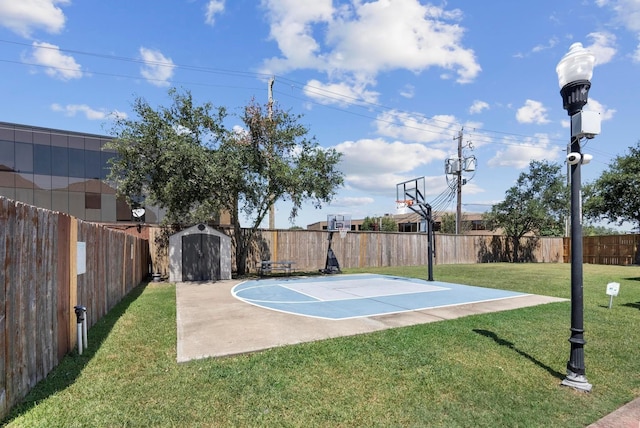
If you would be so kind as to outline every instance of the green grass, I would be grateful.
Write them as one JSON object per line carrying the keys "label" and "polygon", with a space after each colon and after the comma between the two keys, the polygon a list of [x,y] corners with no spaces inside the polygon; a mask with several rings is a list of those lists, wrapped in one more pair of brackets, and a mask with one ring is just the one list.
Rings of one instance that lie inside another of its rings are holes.
{"label": "green grass", "polygon": [[[15,408],[5,423],[12,427],[157,426],[434,426],[583,427],[640,395],[640,359],[638,355],[640,340],[640,267],[620,267],[584,265],[584,293],[587,379],[595,386],[589,395],[560,386],[569,354],[570,303],[565,302],[384,331],[352,337],[281,347],[249,355],[176,364],[176,331],[175,286],[154,282],[139,288],[89,331],[89,349],[81,356],[71,354]],[[435,279],[569,298],[570,294],[570,265],[538,264],[436,265]],[[426,278],[426,267],[371,269],[365,271]],[[605,287],[609,281],[621,282],[620,293],[609,310]]]}

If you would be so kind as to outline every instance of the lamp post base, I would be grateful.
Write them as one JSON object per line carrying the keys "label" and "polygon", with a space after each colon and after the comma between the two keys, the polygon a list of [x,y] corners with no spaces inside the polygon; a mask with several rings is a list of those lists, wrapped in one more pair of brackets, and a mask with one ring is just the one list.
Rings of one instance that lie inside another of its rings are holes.
{"label": "lamp post base", "polygon": [[561,385],[571,387],[578,391],[583,392],[590,392],[593,386],[587,381],[586,376],[577,374],[572,372],[568,370],[566,377],[562,380]]}

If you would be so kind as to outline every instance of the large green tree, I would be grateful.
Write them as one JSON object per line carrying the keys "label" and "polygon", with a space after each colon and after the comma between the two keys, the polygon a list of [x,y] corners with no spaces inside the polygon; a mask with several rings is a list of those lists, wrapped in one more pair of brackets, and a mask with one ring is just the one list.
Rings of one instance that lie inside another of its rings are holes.
{"label": "large green tree", "polygon": [[484,219],[489,229],[494,230],[501,228],[503,232],[511,241],[514,261],[520,261],[520,239],[528,233],[533,233],[538,236],[562,236],[564,219],[568,211],[569,202],[568,197],[568,190],[562,174],[560,165],[543,161],[531,161],[528,171],[521,173],[517,180],[516,184],[507,190],[503,201],[492,206],[492,210],[484,215]]}
{"label": "large green tree", "polygon": [[593,220],[605,220],[620,225],[625,222],[631,222],[636,228],[640,228],[640,200],[637,189],[640,188],[640,141],[630,148],[627,154],[616,157],[599,178],[585,187],[584,192],[584,215]]}
{"label": "large green tree", "polygon": [[398,230],[398,225],[395,220],[390,216],[372,217],[365,217],[361,226],[361,230],[368,231],[374,231],[397,232]]}
{"label": "large green tree", "polygon": [[[282,110],[277,106],[261,106],[252,101],[244,108],[240,118],[242,125],[231,130],[224,125],[230,121],[225,108],[215,107],[210,103],[196,105],[190,92],[181,93],[171,88],[172,106],[154,109],[143,98],[138,98],[132,106],[138,118],[118,120],[113,130],[114,138],[110,146],[119,153],[112,163],[110,179],[116,182],[119,194],[125,196],[130,203],[154,204],[166,209],[165,223],[188,225],[211,219],[222,210],[230,212],[234,230],[233,236],[236,252],[236,270],[239,275],[245,274],[248,250],[258,228],[273,203],[279,200],[288,200],[293,204],[289,216],[292,222],[304,202],[310,202],[317,207],[331,200],[337,189],[343,182],[343,174],[336,169],[341,156],[333,149],[322,149],[314,138],[307,137],[308,129],[299,123],[301,117]],[[241,228],[241,220],[249,221],[248,228]]]}
{"label": "large green tree", "polygon": [[[270,206],[278,200],[285,200],[291,203],[289,219],[292,223],[303,203],[308,202],[317,208],[330,201],[343,183],[343,175],[337,168],[341,155],[334,149],[323,149],[313,137],[308,137],[309,129],[299,122],[302,117],[281,109],[278,105],[261,105],[253,101],[245,107],[241,116],[244,127],[233,132],[220,149],[220,162],[226,170],[227,181],[228,205],[235,231],[238,274],[244,273],[249,247],[258,228],[269,211]],[[240,215],[250,220],[250,225],[243,231],[240,227]]]}
{"label": "large green tree", "polygon": [[456,234],[457,232],[462,234],[468,232],[471,228],[472,224],[468,221],[466,221],[466,217],[463,213],[461,219],[460,230],[458,231],[456,227],[457,215],[453,213],[444,213],[440,218],[440,228],[439,232],[446,234]]}
{"label": "large green tree", "polygon": [[109,178],[116,184],[119,196],[125,197],[130,205],[156,205],[166,210],[165,222],[171,224],[191,224],[213,218],[219,211],[224,194],[223,176],[215,166],[214,157],[215,149],[225,140],[226,132],[223,124],[226,114],[225,108],[216,108],[210,102],[195,107],[191,93],[180,93],[173,89],[168,92],[174,103],[169,107],[154,108],[143,98],[136,98],[132,107],[138,118],[133,119],[121,118],[115,122],[112,132],[114,138],[107,147],[116,150],[118,156],[112,160]]}

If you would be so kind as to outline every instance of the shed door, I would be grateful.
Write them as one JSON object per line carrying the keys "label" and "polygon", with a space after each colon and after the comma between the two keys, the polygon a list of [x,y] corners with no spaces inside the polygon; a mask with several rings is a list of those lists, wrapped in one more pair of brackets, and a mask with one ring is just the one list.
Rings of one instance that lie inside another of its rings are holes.
{"label": "shed door", "polygon": [[182,236],[182,281],[202,281],[217,280],[221,279],[220,264],[220,237],[214,235],[200,234],[191,234]]}

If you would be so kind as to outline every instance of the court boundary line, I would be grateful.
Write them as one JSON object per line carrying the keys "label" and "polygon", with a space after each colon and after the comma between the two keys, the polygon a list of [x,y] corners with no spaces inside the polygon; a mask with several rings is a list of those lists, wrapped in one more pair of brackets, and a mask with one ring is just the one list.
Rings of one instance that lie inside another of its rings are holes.
{"label": "court boundary line", "polygon": [[[251,305],[265,310],[278,312],[286,314],[333,321],[337,321],[382,316],[412,312],[418,312],[451,307],[484,303],[522,297],[532,296],[534,294],[509,291],[510,290],[491,289],[489,290],[505,291],[512,294],[507,296],[478,300],[469,301],[416,308],[408,308],[380,300],[381,297],[394,296],[400,296],[410,294],[424,294],[442,291],[453,291],[455,287],[448,288],[437,286],[442,289],[413,293],[404,293],[363,297],[361,296],[351,298],[331,300],[323,300],[283,285],[279,280],[273,284],[258,284],[235,291],[237,287],[253,280],[240,282],[230,290],[234,298]],[[303,305],[350,301],[351,300],[367,300],[398,308],[400,310],[341,317],[331,317],[309,314],[273,307],[268,304]],[[247,299],[239,296],[238,292],[255,289],[277,287],[314,299],[310,301],[280,301],[256,299]],[[388,277],[409,282],[420,283],[427,282],[422,279],[375,274],[354,274],[350,276],[367,275],[382,278]],[[327,282],[331,279],[321,277],[319,281],[315,281],[313,277],[308,277],[310,283],[317,282]],[[461,286],[482,289],[487,287],[472,286],[461,284],[452,284]]]}
{"label": "court boundary line", "polygon": [[[235,287],[231,289],[232,296],[242,301],[251,302],[275,303],[284,304],[306,303],[323,302],[323,300],[319,300],[317,299],[309,301],[278,301],[272,300],[250,299],[238,296],[238,292],[235,291]],[[274,284],[266,284],[260,285],[260,284],[239,290],[239,292],[256,289],[274,287],[279,287],[287,289],[293,292],[296,292],[307,297],[314,299],[314,297],[305,293],[302,293],[284,286],[279,283]],[[240,285],[249,281],[245,281],[237,285]]]}
{"label": "court boundary line", "polygon": [[[309,303],[322,303],[363,299],[367,299],[376,300],[376,298],[391,296],[400,296],[410,294],[422,294],[427,293],[451,291],[452,287],[445,287],[440,285],[420,284],[422,285],[439,288],[426,291],[407,292],[388,294],[380,294],[369,296],[361,296],[344,291],[341,292],[354,297],[348,297],[341,299],[323,299],[290,287],[283,283],[279,282],[272,284],[258,284],[235,291],[235,288],[240,285],[254,280],[248,280],[238,284],[230,291],[235,298],[244,301],[286,304]],[[284,301],[267,300],[247,298],[239,296],[239,293],[250,290],[270,287],[280,287],[289,291],[314,299],[309,301],[302,301],[298,300]],[[394,280],[397,279],[415,284],[419,284],[410,278],[400,277],[392,277]],[[353,274],[353,276],[360,275],[372,275],[382,278],[386,275],[370,274]],[[310,283],[317,282],[330,282],[328,278],[323,281],[309,281]],[[415,280],[422,281],[421,279],[415,278]],[[438,281],[439,284],[447,284],[440,282]],[[478,289],[483,287],[474,287]]]}
{"label": "court boundary line", "polygon": [[[423,291],[407,292],[388,294],[380,294],[369,296],[361,296],[341,290],[341,292],[349,296],[354,296],[340,299],[325,299],[319,298],[295,289],[279,284],[282,287],[290,291],[304,295],[316,299],[315,302],[328,302],[345,301],[363,299],[367,299],[376,300],[377,298],[391,296],[400,296],[410,294],[422,294],[427,293],[447,291],[451,291],[453,289],[444,287],[436,286],[432,286],[440,288],[436,290]],[[298,301],[292,301],[290,302],[281,302],[284,303],[298,303]]]}
{"label": "court boundary line", "polygon": [[[239,299],[246,303],[261,309],[269,311],[273,311],[285,314],[332,321],[340,321],[364,318],[376,317],[411,312],[420,312],[458,306],[464,306],[489,302],[534,296],[534,294],[528,293],[524,293],[516,295],[507,296],[500,298],[489,299],[442,305],[425,307],[414,309],[403,309],[398,311],[377,313],[362,315],[337,318],[333,318],[316,315],[311,315],[298,312],[284,310],[284,309],[268,307],[253,303],[253,302],[242,299]],[[306,302],[309,303],[322,303],[320,302]]]}

